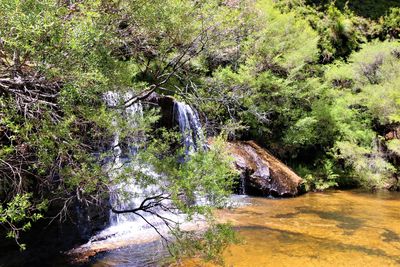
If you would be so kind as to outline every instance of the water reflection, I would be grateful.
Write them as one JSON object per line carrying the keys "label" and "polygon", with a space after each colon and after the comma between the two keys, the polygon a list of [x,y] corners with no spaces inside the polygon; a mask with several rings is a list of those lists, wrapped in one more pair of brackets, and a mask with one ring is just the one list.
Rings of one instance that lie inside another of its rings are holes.
{"label": "water reflection", "polygon": [[128,247],[118,249],[108,252],[102,253],[96,256],[88,266],[97,267],[109,267],[113,266],[126,267],[130,267],[134,266],[141,267],[150,267],[158,265],[162,265],[163,259],[167,258],[168,254],[163,245],[161,241],[157,241],[149,243],[137,245],[133,245]]}

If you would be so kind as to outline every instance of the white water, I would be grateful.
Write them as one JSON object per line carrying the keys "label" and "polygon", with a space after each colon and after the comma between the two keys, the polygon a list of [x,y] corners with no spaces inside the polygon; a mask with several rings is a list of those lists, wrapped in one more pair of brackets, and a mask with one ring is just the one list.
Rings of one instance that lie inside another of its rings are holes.
{"label": "white water", "polygon": [[[142,141],[139,133],[135,133],[133,136],[129,136],[127,140],[121,140],[121,134],[122,128],[118,121],[114,120],[112,125],[116,128],[111,147],[113,154],[106,167],[111,179],[120,179],[121,181],[110,187],[110,204],[115,208],[120,210],[127,209],[140,205],[142,196],[145,192],[136,185],[134,177],[131,178],[121,177],[133,167],[132,161],[137,153],[140,144]],[[143,108],[140,102],[131,105],[121,111],[124,119],[125,119],[126,127],[133,129],[137,128],[139,121],[143,116]],[[107,92],[104,97],[105,101],[109,107],[117,107],[133,97],[133,93],[127,93],[123,95],[113,92]],[[137,219],[131,214],[117,214],[111,211],[110,212],[110,225],[113,226]]]}
{"label": "white water", "polygon": [[178,123],[180,131],[181,132],[186,154],[189,154],[200,149],[206,149],[205,140],[203,132],[201,127],[201,123],[197,111],[188,105],[182,102],[174,101],[174,113],[175,119]]}
{"label": "white water", "polygon": [[[160,187],[154,186],[143,186],[138,178],[134,173],[139,171],[149,177],[162,180],[162,176],[152,171],[152,167],[147,165],[141,165],[135,162],[135,156],[138,152],[141,143],[145,141],[139,133],[122,140],[121,135],[122,129],[119,120],[114,120],[112,125],[116,128],[111,147],[113,154],[106,167],[110,175],[110,179],[120,180],[110,187],[110,203],[112,207],[118,210],[126,210],[139,207],[143,200],[147,197],[161,194]],[[88,244],[82,246],[89,248],[94,243],[98,243],[120,242],[124,240],[135,240],[135,242],[147,242],[159,238],[158,234],[145,220],[149,222],[158,229],[161,234],[166,234],[168,229],[162,220],[154,215],[141,211],[137,212],[145,219],[134,213],[116,214],[110,210],[110,226],[95,236],[92,237]],[[201,127],[201,123],[197,112],[187,104],[175,101],[174,104],[174,120],[179,126],[180,131],[182,135],[182,141],[187,155],[201,148],[205,148],[204,136]],[[143,108],[140,102],[123,109],[122,113],[126,126],[135,129],[143,116]],[[200,219],[197,223],[187,224],[184,214],[173,214],[166,211],[162,211],[158,209],[156,213],[179,224],[184,228],[188,228],[193,229],[202,227],[203,223]],[[113,92],[109,92],[104,95],[104,99],[109,107],[119,107],[133,96],[130,92],[123,95]],[[163,204],[168,205],[168,201]]]}

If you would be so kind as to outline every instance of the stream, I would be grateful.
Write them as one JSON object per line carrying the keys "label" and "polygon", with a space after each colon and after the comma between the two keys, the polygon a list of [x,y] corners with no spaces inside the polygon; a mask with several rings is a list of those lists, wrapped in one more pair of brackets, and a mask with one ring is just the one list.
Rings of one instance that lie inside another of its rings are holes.
{"label": "stream", "polygon": [[[241,244],[231,245],[224,253],[223,258],[226,266],[338,266],[400,266],[400,193],[390,192],[365,193],[357,191],[330,191],[323,193],[309,193],[296,198],[278,199],[245,197],[240,200],[246,204],[235,209],[217,211],[217,215],[221,221],[227,221],[232,222],[241,239]],[[158,240],[148,243],[130,246],[102,253],[93,258],[89,266],[103,267],[110,266],[165,266],[165,260],[168,256]],[[198,259],[186,259],[181,266],[217,266],[210,263],[205,263]]]}

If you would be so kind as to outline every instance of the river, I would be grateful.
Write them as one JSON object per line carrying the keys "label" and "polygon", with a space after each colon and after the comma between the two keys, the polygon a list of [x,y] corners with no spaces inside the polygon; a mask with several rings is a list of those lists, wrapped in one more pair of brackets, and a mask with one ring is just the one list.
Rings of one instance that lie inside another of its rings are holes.
{"label": "river", "polygon": [[[239,244],[230,246],[224,253],[223,258],[226,266],[241,266],[245,267],[274,266],[400,266],[400,193],[388,192],[366,193],[355,191],[331,191],[323,193],[309,193],[299,197],[284,199],[256,198],[248,197],[241,199],[248,204],[235,209],[217,211],[217,215],[221,221],[231,221],[243,242]],[[90,266],[102,267],[109,266],[160,266],[165,265],[166,252],[162,248],[159,241],[151,243],[127,247],[100,254],[93,259]],[[198,259],[189,259],[184,261],[182,266],[216,266],[211,263],[205,263]]]}

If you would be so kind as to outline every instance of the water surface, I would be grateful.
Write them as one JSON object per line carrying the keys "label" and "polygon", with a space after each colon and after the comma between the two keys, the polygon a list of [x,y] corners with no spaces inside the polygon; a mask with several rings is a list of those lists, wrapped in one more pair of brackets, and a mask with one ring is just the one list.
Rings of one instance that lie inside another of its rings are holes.
{"label": "water surface", "polygon": [[[400,266],[400,193],[381,192],[373,194],[350,191],[334,191],[326,193],[310,193],[296,198],[284,199],[246,198],[250,205],[231,210],[224,210],[217,213],[221,220],[232,222],[243,241],[241,244],[230,246],[224,253],[225,266],[325,266]],[[160,266],[165,254],[158,252],[156,256],[144,248],[141,249],[142,253],[132,252],[132,248],[126,248],[113,252],[109,252],[102,256],[94,266]],[[146,265],[137,265],[126,262],[121,264],[111,259],[122,258],[128,259],[130,254],[137,259],[144,258],[141,262]],[[191,259],[183,262],[183,266],[214,266],[210,263],[204,263],[197,259]],[[152,255],[150,260],[146,255]]]}

